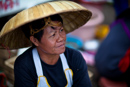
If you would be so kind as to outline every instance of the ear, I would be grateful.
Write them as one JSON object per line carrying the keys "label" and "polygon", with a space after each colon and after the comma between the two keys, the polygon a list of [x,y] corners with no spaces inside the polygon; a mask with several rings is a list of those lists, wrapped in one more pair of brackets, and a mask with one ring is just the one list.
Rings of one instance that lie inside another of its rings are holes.
{"label": "ear", "polygon": [[35,46],[39,46],[39,42],[34,36],[30,36],[30,40]]}

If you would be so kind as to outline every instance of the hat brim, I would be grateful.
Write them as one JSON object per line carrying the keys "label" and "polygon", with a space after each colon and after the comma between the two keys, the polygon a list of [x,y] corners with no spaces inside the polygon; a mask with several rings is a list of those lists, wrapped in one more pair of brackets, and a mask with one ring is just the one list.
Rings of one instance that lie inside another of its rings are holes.
{"label": "hat brim", "polygon": [[[0,33],[0,44],[3,44],[7,46],[11,49],[16,49],[30,46],[32,45],[30,41],[30,40],[27,39],[21,29],[21,25],[22,26],[33,21],[47,17],[55,14],[59,14],[62,17],[63,21],[63,25],[65,29],[66,33],[68,33],[78,28],[83,25],[91,18],[92,14],[91,12],[82,6],[74,2],[70,1],[55,1],[53,2],[49,2],[38,5],[25,10],[17,14],[12,18],[8,21],[2,29]],[[0,47],[0,48],[4,48],[2,47]]]}

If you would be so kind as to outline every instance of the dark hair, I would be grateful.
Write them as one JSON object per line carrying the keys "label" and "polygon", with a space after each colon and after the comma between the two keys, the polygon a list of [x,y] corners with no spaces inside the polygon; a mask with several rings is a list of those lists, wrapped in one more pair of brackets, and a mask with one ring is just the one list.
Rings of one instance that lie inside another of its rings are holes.
{"label": "dark hair", "polygon": [[[22,27],[22,30],[27,38],[29,39],[31,35],[30,32],[29,24],[30,25],[32,25],[32,28],[35,29],[41,29],[45,24],[44,19],[40,19],[38,20],[37,20],[25,25]],[[58,21],[62,22],[63,25],[63,21],[61,17],[59,17],[61,16],[57,14],[55,15],[50,16],[51,20],[54,21]],[[34,33],[34,37],[38,39],[38,41],[41,41],[41,37],[42,37],[44,33],[44,29],[39,32],[35,34]]]}

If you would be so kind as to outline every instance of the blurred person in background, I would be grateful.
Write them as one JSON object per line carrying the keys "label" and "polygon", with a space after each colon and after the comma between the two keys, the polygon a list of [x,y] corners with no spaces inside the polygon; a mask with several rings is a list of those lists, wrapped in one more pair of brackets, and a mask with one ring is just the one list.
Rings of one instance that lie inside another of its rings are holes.
{"label": "blurred person in background", "polygon": [[[91,87],[91,83],[88,75],[86,62],[85,61],[80,53],[80,52],[70,48],[65,47],[66,39],[66,33],[68,33],[76,29],[84,24],[89,20],[91,16],[91,12],[79,5],[73,2],[69,1],[58,1],[56,2],[51,2],[42,4],[23,11],[12,18],[5,26],[0,35],[2,39],[0,39],[1,42],[7,45],[12,49],[14,48],[18,48],[27,46],[31,46],[29,49],[19,56],[18,57],[15,62],[14,68],[15,80],[15,87]],[[11,31],[10,26],[7,24],[11,22],[15,29],[12,29],[12,33]],[[33,43],[33,46],[30,45],[30,41],[32,45]],[[6,32],[8,30],[11,32]],[[6,35],[4,36],[2,38],[2,35]],[[26,18],[27,16],[27,19],[23,19]],[[31,13],[28,12],[31,11]],[[56,7],[59,6],[58,8]],[[18,21],[17,19],[18,16]]]}
{"label": "blurred person in background", "polygon": [[95,65],[100,75],[114,81],[122,81],[126,82],[129,87],[130,87],[130,8],[128,8],[123,11],[119,12],[118,12],[116,20],[112,23],[110,27],[110,31],[106,38],[103,40],[99,47],[95,57]]}

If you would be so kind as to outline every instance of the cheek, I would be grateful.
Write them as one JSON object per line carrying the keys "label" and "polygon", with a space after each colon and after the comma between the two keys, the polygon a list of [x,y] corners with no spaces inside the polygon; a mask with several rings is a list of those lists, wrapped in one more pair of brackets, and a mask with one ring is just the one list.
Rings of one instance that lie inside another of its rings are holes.
{"label": "cheek", "polygon": [[43,45],[48,47],[53,45],[54,43],[55,42],[51,39],[47,37],[49,36],[44,36],[46,37],[42,37],[42,41],[41,42]]}
{"label": "cheek", "polygon": [[54,47],[56,43],[56,40],[48,40],[46,44],[50,47]]}
{"label": "cheek", "polygon": [[66,42],[66,35],[63,36],[63,37]]}
{"label": "cheek", "polygon": [[66,35],[64,37],[66,40]]}
{"label": "cheek", "polygon": [[66,39],[66,35],[65,31],[64,31],[60,34],[62,38]]}

